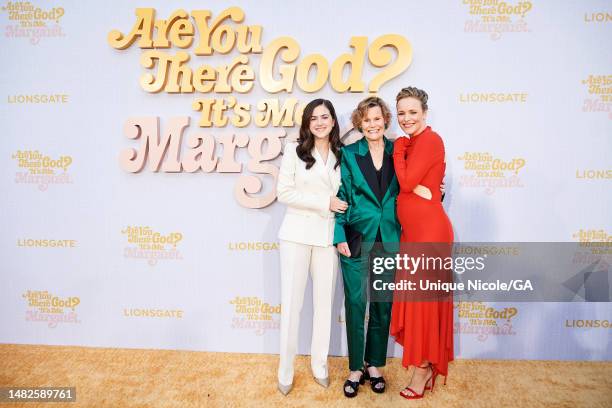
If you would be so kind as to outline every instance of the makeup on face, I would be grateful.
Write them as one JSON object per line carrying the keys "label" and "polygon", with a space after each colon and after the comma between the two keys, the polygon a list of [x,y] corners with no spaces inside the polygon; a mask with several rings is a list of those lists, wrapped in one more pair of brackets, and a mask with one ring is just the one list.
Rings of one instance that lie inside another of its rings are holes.
{"label": "makeup on face", "polygon": [[318,106],[314,109],[311,117],[310,118],[309,131],[317,138],[327,138],[331,132],[335,123],[333,118],[330,112],[326,106],[322,104]]}
{"label": "makeup on face", "polygon": [[422,132],[427,127],[426,122],[427,112],[423,110],[419,99],[411,97],[401,98],[397,103],[397,116],[398,122],[402,130],[408,135],[416,135]]}
{"label": "makeup on face", "polygon": [[378,141],[383,137],[385,129],[385,121],[384,116],[382,110],[380,106],[375,106],[368,109],[365,115],[362,120],[361,127],[362,132],[366,139],[370,141]]}

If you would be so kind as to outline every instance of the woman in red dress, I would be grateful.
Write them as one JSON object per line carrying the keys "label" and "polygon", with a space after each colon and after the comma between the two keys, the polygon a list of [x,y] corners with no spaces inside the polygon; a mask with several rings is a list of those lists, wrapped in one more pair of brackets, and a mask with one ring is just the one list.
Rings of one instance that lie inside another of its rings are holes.
{"label": "woman in red dress", "polygon": [[[400,191],[397,201],[397,214],[402,228],[401,243],[447,243],[446,248],[450,257],[450,245],[453,241],[453,233],[452,226],[443,208],[439,188],[445,172],[445,153],[443,141],[426,123],[428,94],[424,91],[413,87],[401,89],[396,98],[397,116],[400,127],[409,137],[400,137],[394,143],[394,166],[400,186]],[[427,301],[404,301],[396,296],[392,307],[391,333],[403,348],[402,364],[406,367],[415,366],[414,373],[409,385],[399,394],[408,399],[422,398],[426,390],[434,388],[436,378],[439,373],[446,377],[448,372],[448,362],[453,360],[453,305],[451,296]]]}

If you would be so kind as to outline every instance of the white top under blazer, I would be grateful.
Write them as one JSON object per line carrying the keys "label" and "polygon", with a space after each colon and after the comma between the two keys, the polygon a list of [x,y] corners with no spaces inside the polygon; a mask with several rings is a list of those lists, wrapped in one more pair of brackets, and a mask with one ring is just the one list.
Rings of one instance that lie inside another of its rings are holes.
{"label": "white top under blazer", "polygon": [[296,155],[297,142],[288,142],[285,147],[277,183],[277,194],[279,202],[286,204],[287,209],[278,235],[279,239],[304,244],[325,247],[333,245],[333,234],[335,222],[335,213],[329,210],[331,196],[336,196],[340,185],[340,166],[334,168],[337,161],[330,149],[328,156],[327,163],[325,163],[315,147],[312,153],[316,163],[307,171],[306,164]]}

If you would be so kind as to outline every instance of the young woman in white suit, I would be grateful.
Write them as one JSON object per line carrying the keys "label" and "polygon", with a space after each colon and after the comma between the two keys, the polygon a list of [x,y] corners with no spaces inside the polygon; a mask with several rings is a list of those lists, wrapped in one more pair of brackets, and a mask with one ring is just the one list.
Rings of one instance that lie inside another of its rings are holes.
{"label": "young woman in white suit", "polygon": [[313,286],[313,325],[311,349],[311,367],[315,381],[326,388],[329,384],[327,362],[331,328],[333,299],[338,266],[337,250],[333,245],[333,234],[335,222],[335,212],[345,212],[348,204],[336,197],[340,183],[340,137],[336,114],[332,103],[323,99],[315,99],[304,108],[298,141],[286,144],[278,179],[277,192],[279,202],[286,204],[287,208],[279,233],[280,244],[281,292],[280,357],[278,372],[278,390],[286,396],[293,388],[294,360],[297,351],[299,322],[308,275],[312,274]]}

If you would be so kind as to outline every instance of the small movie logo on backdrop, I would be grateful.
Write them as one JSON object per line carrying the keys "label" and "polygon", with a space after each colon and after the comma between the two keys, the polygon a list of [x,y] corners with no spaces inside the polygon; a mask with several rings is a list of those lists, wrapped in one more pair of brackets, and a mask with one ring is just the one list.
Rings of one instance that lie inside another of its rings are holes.
{"label": "small movie logo on backdrop", "polygon": [[609,248],[612,244],[612,235],[603,229],[580,229],[580,230],[572,234],[572,238],[578,241],[580,247],[589,248],[596,250],[604,248]]}
{"label": "small movie logo on backdrop", "polygon": [[465,33],[488,33],[492,40],[498,40],[506,33],[529,33],[531,31],[525,19],[528,14],[533,8],[532,2],[528,1],[521,1],[515,2],[495,0],[460,0],[465,7],[470,18],[465,21],[464,30]]}
{"label": "small movie logo on backdrop", "polygon": [[16,160],[18,168],[23,171],[16,171],[15,184],[32,184],[37,185],[40,191],[46,191],[50,185],[69,184],[74,183],[67,170],[73,162],[72,156],[64,155],[54,158],[36,150],[19,150],[12,155],[12,159]]}
{"label": "small movie logo on backdrop", "polygon": [[482,302],[455,302],[454,307],[457,311],[458,318],[454,323],[454,333],[464,335],[474,335],[480,342],[484,342],[491,336],[504,336],[517,335],[513,328],[512,321],[519,313],[518,307],[506,307],[497,309]]}
{"label": "small movie logo on backdrop", "polygon": [[41,38],[57,38],[65,36],[62,28],[59,24],[65,13],[64,7],[49,7],[46,3],[44,7],[40,7],[27,1],[11,2],[10,1],[1,7],[3,14],[6,13],[8,23],[5,27],[5,37],[18,40],[26,37],[32,45],[36,45],[40,42]]}
{"label": "small movie logo on backdrop", "polygon": [[281,304],[276,305],[270,304],[258,297],[254,296],[249,297],[243,296],[237,296],[228,302],[233,306],[235,315],[232,319],[231,329],[252,330],[256,335],[261,336],[268,330],[278,330],[280,326],[280,320]]}
{"label": "small movie logo on backdrop", "polygon": [[610,302],[612,299],[611,283],[612,277],[611,267],[612,263],[612,234],[609,234],[606,230],[590,228],[591,229],[581,229],[572,234],[572,239],[578,242],[578,246],[574,251],[572,259],[572,263],[579,266],[574,275],[561,284],[573,294],[575,299],[582,301],[593,302]]}
{"label": "small movie logo on backdrop", "polygon": [[580,229],[580,230],[572,234],[572,240],[579,242],[580,251],[578,251],[574,254],[573,263],[578,264],[597,264],[602,263],[602,267],[612,262],[611,260],[612,252],[612,234],[607,233],[604,229]]}
{"label": "small movie logo on backdrop", "polygon": [[585,79],[581,81],[585,88],[588,95],[583,102],[582,111],[590,113],[604,112],[607,113],[608,119],[612,119],[612,75],[595,75],[591,74]]}
{"label": "small movie logo on backdrop", "polygon": [[47,291],[41,291],[29,290],[21,296],[26,300],[28,308],[25,313],[25,320],[31,322],[45,322],[51,328],[56,328],[59,324],[80,323],[76,311],[76,309],[80,303],[80,298],[75,296],[65,297],[57,296]]}
{"label": "small movie logo on backdrop", "polygon": [[506,159],[495,157],[491,152],[466,152],[457,159],[463,162],[464,173],[460,177],[459,186],[465,188],[480,188],[484,189],[485,193],[491,195],[498,189],[520,188],[524,187],[520,174],[526,165],[526,159],[519,157]]}
{"label": "small movie logo on backdrop", "polygon": [[134,259],[146,259],[150,266],[156,265],[158,261],[175,261],[183,259],[181,252],[177,248],[183,238],[183,234],[179,232],[172,232],[165,234],[158,232],[147,226],[128,226],[120,232],[125,236],[129,245],[124,248],[124,257]]}

